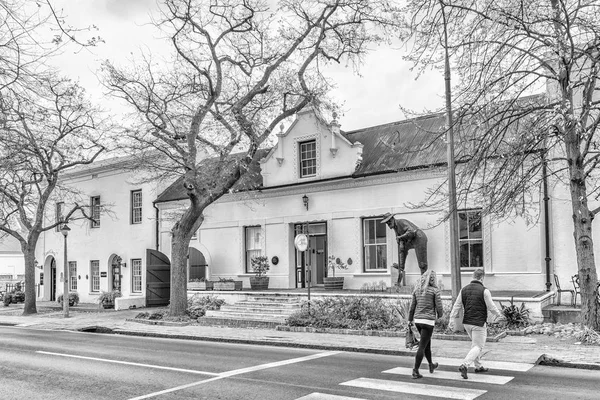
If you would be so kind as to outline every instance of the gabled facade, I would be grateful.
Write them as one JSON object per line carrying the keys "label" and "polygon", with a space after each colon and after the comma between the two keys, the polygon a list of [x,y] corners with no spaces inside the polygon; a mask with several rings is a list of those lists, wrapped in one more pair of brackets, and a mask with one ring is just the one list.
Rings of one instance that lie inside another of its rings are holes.
{"label": "gabled facade", "polygon": [[[327,267],[328,257],[333,255],[348,264],[348,270],[335,270],[335,276],[345,277],[344,288],[359,289],[364,285],[383,281],[389,286],[396,282],[397,270],[391,265],[398,261],[398,249],[394,233],[381,222],[384,214],[389,212],[414,223],[428,236],[428,263],[438,274],[444,286],[450,288],[449,233],[447,224],[439,222],[444,209],[416,209],[408,205],[424,201],[427,190],[445,181],[445,142],[431,146],[430,136],[444,129],[443,115],[435,115],[342,133],[336,120],[328,124],[313,110],[302,111],[290,126],[279,133],[277,145],[269,151],[261,162],[252,190],[237,192],[222,197],[205,211],[205,220],[190,246],[201,252],[207,262],[209,278],[234,278],[249,286],[249,277],[253,276],[250,260],[255,255],[266,255],[271,262],[269,288],[300,288],[308,286],[307,271],[311,271],[311,285],[323,285],[323,278],[333,274]],[[546,278],[543,249],[545,228],[540,224],[528,226],[522,221],[496,223],[482,215],[474,203],[459,213],[463,282],[469,282],[473,269],[482,267],[487,271],[486,285],[493,289],[544,290]],[[160,212],[161,251],[169,256],[171,223],[167,216],[186,204],[178,185],[173,185],[158,197],[156,204]],[[411,284],[421,274],[412,250],[406,262],[406,283]],[[309,234],[309,250],[305,253],[296,250],[293,239],[300,232]]]}

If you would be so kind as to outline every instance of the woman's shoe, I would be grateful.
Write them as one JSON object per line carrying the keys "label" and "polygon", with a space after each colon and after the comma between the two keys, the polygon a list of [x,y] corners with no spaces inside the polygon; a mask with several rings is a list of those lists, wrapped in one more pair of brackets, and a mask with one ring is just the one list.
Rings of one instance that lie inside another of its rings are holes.
{"label": "woman's shoe", "polygon": [[423,377],[423,375],[421,375],[417,369],[413,369],[412,376],[413,379],[418,379]]}
{"label": "woman's shoe", "polygon": [[433,373],[435,369],[437,369],[439,365],[436,361],[435,363],[429,364],[429,369],[430,373]]}

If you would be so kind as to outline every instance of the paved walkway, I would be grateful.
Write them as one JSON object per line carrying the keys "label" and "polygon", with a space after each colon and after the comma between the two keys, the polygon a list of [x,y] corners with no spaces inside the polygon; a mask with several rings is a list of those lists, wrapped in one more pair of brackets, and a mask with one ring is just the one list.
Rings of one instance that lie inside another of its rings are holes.
{"label": "paved walkway", "polygon": [[[183,339],[300,347],[320,349],[329,349],[399,355],[412,355],[416,352],[404,349],[404,339],[395,337],[363,336],[321,333],[310,333],[278,331],[274,329],[221,327],[193,325],[182,326],[150,325],[131,321],[141,310],[107,311],[100,310],[93,306],[72,308],[69,318],[64,318],[60,310],[48,311],[38,307],[40,313],[28,316],[22,316],[22,305],[12,305],[8,307],[0,307],[0,325],[5,325],[47,330],[103,330],[110,329],[113,333],[142,336],[167,337]],[[546,360],[551,360],[551,365],[600,370],[600,346],[583,345],[572,339],[561,339],[545,335],[530,335],[526,336],[508,336],[498,342],[486,344],[484,360],[536,363],[543,355]],[[434,357],[463,358],[470,348],[470,342],[464,341],[433,339],[432,350]]]}

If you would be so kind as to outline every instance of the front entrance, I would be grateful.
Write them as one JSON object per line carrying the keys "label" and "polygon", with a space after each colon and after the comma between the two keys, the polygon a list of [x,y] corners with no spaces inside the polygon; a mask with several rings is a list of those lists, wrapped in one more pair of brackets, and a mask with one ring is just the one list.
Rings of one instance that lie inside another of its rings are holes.
{"label": "front entrance", "polygon": [[189,247],[188,260],[188,281],[196,279],[204,280],[208,278],[206,270],[208,266],[204,256],[200,251],[193,247]]}
{"label": "front entrance", "polygon": [[308,286],[307,277],[307,271],[311,271],[311,287],[318,285],[323,285],[323,278],[327,276],[327,226],[325,222],[318,223],[298,224],[294,225],[294,237],[301,233],[308,234],[309,240],[309,244],[308,249],[304,252],[296,251],[296,288],[304,288]]}

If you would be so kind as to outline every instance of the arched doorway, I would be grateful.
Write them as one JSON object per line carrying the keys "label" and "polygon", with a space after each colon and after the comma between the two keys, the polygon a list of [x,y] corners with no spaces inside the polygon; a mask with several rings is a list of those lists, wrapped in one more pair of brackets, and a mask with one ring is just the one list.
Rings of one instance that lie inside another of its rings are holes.
{"label": "arched doorway", "polygon": [[189,247],[188,258],[188,281],[195,279],[207,279],[207,267],[208,265],[204,256],[202,252],[197,249],[193,247]]}

